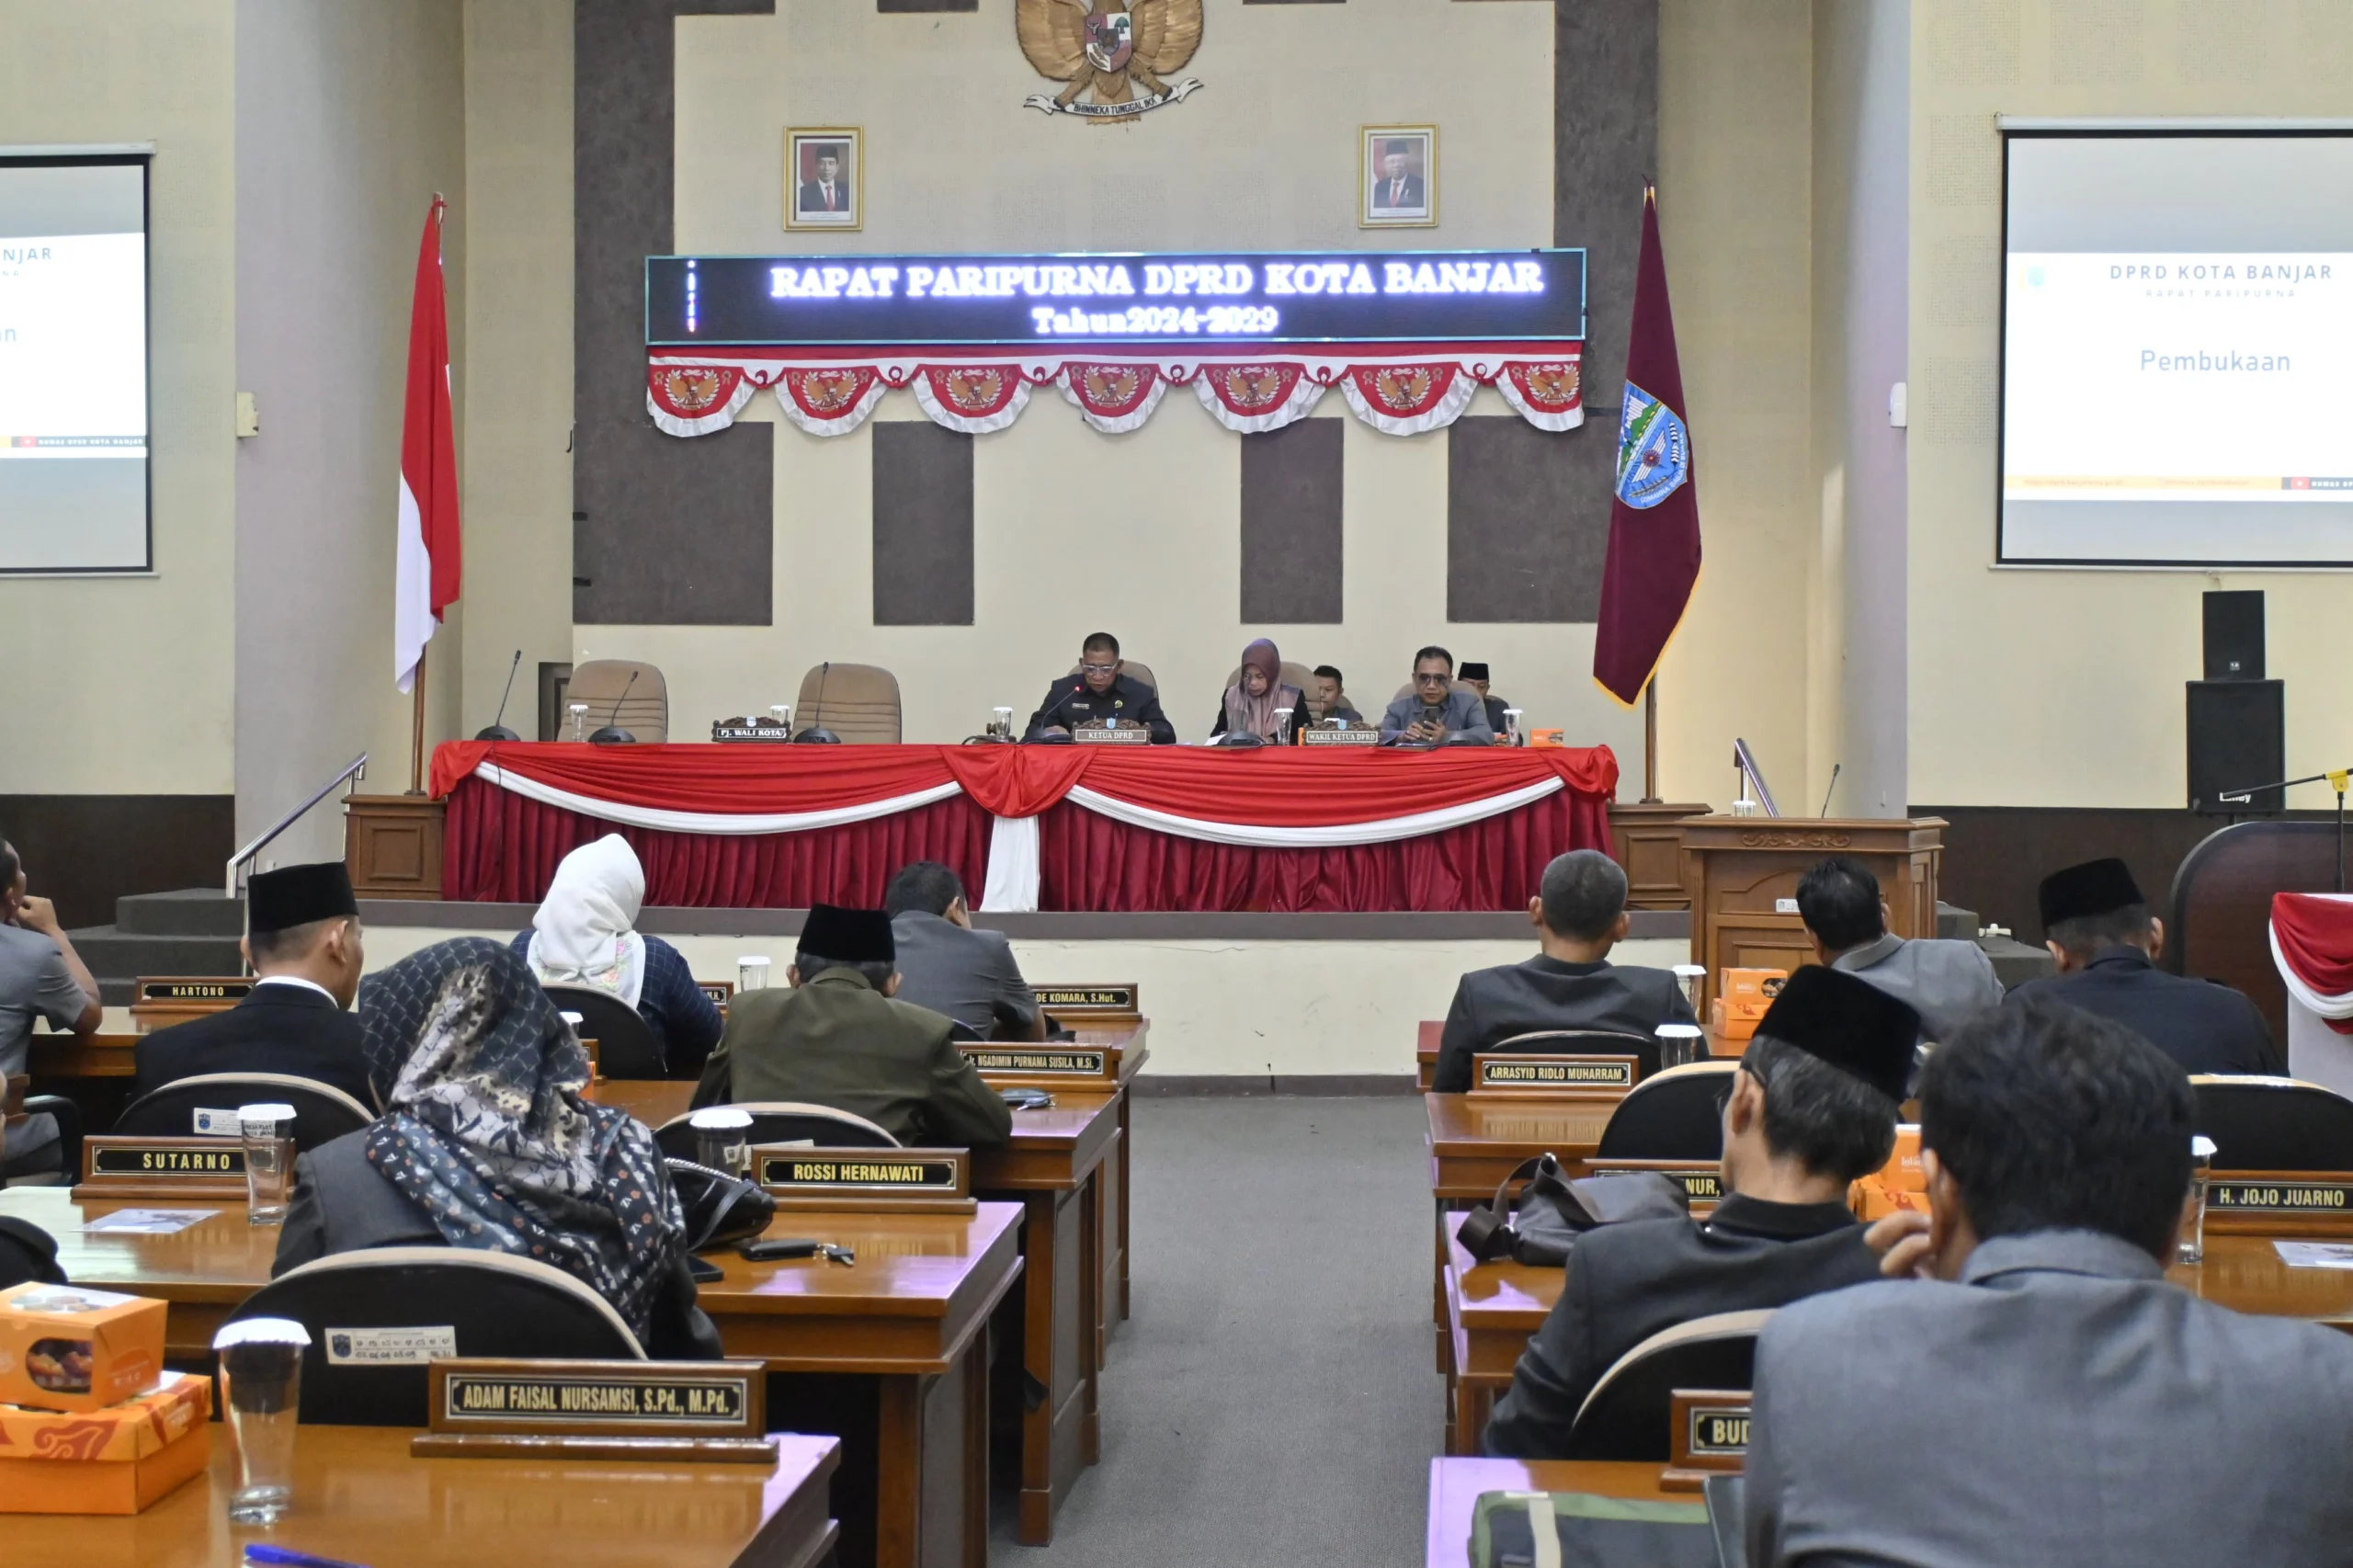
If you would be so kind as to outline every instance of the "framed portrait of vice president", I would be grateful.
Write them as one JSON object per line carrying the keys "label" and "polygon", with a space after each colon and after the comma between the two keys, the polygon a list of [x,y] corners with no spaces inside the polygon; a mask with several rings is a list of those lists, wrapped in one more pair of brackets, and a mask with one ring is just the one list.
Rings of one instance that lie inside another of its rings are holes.
{"label": "framed portrait of vice president", "polygon": [[1431,125],[1414,126],[1368,126],[1360,128],[1358,223],[1360,227],[1433,227],[1438,225],[1438,199],[1437,153],[1438,127]]}

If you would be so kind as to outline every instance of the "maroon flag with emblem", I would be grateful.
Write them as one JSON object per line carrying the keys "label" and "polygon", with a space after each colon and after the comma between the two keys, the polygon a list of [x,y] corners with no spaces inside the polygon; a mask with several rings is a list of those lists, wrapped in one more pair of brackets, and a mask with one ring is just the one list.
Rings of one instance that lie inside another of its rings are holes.
{"label": "maroon flag with emblem", "polygon": [[1690,439],[1653,191],[1647,191],[1631,325],[1611,520],[1597,631],[1593,676],[1620,702],[1631,706],[1643,694],[1688,606],[1702,557]]}

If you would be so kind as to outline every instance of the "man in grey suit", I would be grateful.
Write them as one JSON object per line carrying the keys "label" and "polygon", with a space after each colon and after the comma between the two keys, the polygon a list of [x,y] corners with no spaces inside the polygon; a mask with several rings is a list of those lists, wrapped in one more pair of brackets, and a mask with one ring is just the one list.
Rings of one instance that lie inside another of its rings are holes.
{"label": "man in grey suit", "polygon": [[887,887],[884,903],[891,918],[901,980],[897,998],[954,1018],[983,1038],[1044,1040],[1046,1019],[1003,934],[972,928],[963,884],[952,870],[938,862],[919,861],[900,869]]}
{"label": "man in grey suit", "polygon": [[1999,1005],[2005,993],[1987,956],[1972,940],[1902,938],[1886,931],[1886,906],[1874,875],[1852,858],[1834,856],[1816,864],[1801,880],[1795,895],[1799,912],[1821,963],[1852,973],[1910,1006],[1920,1014],[1923,1037],[1930,1041],[1944,1041],[1977,1013]]}
{"label": "man in grey suit", "polygon": [[2124,1026],[2037,995],[1980,1017],[1929,1056],[1919,1089],[1929,1213],[1883,1220],[1873,1239],[1900,1234],[1881,1266],[1891,1278],[1781,1308],[1761,1335],[1756,1362],[1754,1437],[1746,1460],[1746,1538],[1752,1565],[2064,1564],[2071,1568],[2343,1563],[2353,1560],[2353,1496],[2344,1469],[2353,1447],[2353,1339],[2300,1321],[2245,1316],[2198,1299],[2165,1279],[2188,1187],[2194,1099],[2182,1068]]}
{"label": "man in grey suit", "polygon": [[1454,684],[1454,659],[1447,648],[1432,645],[1419,649],[1415,660],[1411,691],[1391,702],[1379,726],[1383,743],[1492,745],[1495,737],[1482,699],[1472,688]]}

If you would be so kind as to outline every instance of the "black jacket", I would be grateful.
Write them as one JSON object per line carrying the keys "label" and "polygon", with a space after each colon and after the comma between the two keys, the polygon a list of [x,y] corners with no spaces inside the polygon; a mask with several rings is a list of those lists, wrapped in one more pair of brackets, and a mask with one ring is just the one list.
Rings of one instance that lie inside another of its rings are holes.
{"label": "black jacket", "polygon": [[67,1283],[67,1278],[56,1263],[57,1242],[50,1233],[28,1221],[13,1216],[0,1216],[0,1290],[33,1281],[59,1285]]}
{"label": "black jacket", "polygon": [[1593,1388],[1618,1359],[1654,1334],[1713,1313],[1776,1308],[1803,1297],[1878,1278],[1878,1259],[1863,1243],[1864,1229],[1842,1202],[1793,1206],[1732,1194],[1705,1222],[1675,1218],[1598,1227],[1578,1240],[1569,1261],[1561,1296],[1516,1366],[1513,1382],[1485,1427],[1484,1447],[1490,1455],[1534,1460],[1564,1458],[1575,1414]]}
{"label": "black jacket", "polygon": [[[334,1140],[297,1158],[294,1191],[272,1267],[273,1278],[324,1256],[364,1248],[448,1244],[429,1215],[380,1174],[366,1157],[366,1129]],[[665,1290],[655,1301],[644,1349],[653,1359],[717,1359],[723,1354],[716,1328],[696,1304],[696,1289],[683,1245],[675,1258]]]}
{"label": "black jacket", "polygon": [[1612,1030],[1643,1037],[1636,1072],[1643,1077],[1659,1070],[1659,1056],[1654,1032],[1663,1022],[1696,1023],[1677,981],[1670,971],[1647,967],[1567,963],[1540,954],[1519,964],[1472,971],[1461,976],[1445,1024],[1432,1086],[1438,1093],[1465,1093],[1472,1085],[1472,1056],[1517,1035],[1541,1030],[1583,1028]]}
{"label": "black jacket", "polygon": [[307,1077],[339,1088],[366,1107],[374,1108],[377,1100],[368,1082],[358,1017],[303,984],[259,983],[235,1006],[157,1031],[142,1039],[135,1047],[135,1095],[142,1096],[179,1079],[216,1073],[268,1073]]}
{"label": "black jacket", "polygon": [[2172,975],[2155,968],[2144,953],[2127,946],[2104,949],[2084,970],[2031,982],[2009,993],[2009,1000],[2030,994],[2044,995],[2128,1026],[2157,1046],[2190,1074],[2263,1074],[2282,1071],[2262,1015],[2245,995],[2223,984]]}
{"label": "black jacket", "polygon": [[1175,729],[1163,711],[1155,690],[1123,674],[1117,676],[1110,690],[1099,695],[1086,687],[1083,676],[1074,674],[1058,679],[1029,721],[1024,739],[1036,740],[1043,729],[1055,726],[1071,729],[1078,721],[1067,710],[1077,701],[1090,704],[1089,720],[1119,719],[1123,723],[1142,722],[1150,728],[1153,744],[1175,744]]}

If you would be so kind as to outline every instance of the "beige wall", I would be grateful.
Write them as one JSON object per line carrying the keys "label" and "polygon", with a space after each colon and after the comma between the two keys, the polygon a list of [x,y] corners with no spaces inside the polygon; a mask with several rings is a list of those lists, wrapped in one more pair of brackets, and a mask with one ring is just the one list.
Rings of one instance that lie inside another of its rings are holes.
{"label": "beige wall", "polygon": [[[1805,0],[1663,0],[1660,52],[1659,157],[1660,222],[1693,441],[1705,560],[1697,592],[1658,676],[1662,794],[1670,801],[1727,801],[1733,738],[1745,737],[1787,812],[1813,811],[1819,802],[1806,724],[1808,572],[1818,509],[1809,473],[1811,344],[1811,9]],[[1622,753],[1628,771],[1639,779],[1639,747]]]}
{"label": "beige wall", "polygon": [[226,793],[233,788],[233,0],[0,0],[0,144],[154,142],[151,180],[151,435],[154,577],[132,579],[0,579],[0,623],[10,629],[8,741],[0,747],[0,794]]}
{"label": "beige wall", "polygon": [[571,426],[573,349],[573,6],[569,0],[465,0],[466,276],[462,498],[468,580],[462,710],[449,733],[470,733],[492,722],[515,648],[524,653],[506,722],[526,738],[536,739],[536,666],[571,657]]}
{"label": "beige wall", "polygon": [[[2268,595],[2269,674],[2287,680],[2287,756],[2291,770],[2326,767],[2353,750],[2353,713],[2341,699],[2343,627],[2352,604],[2342,574],[1995,570],[2001,153],[1994,114],[2342,116],[2353,102],[2353,6],[2336,0],[2090,6],[2042,0],[1984,4],[1921,0],[1913,6],[1909,738],[1912,800],[1942,804],[2178,807],[2187,800],[2182,682],[2200,675],[2199,594],[2209,588],[2262,588]],[[2319,786],[2290,793],[2290,805],[2323,806],[2331,799]]]}
{"label": "beige wall", "polygon": [[[1011,42],[1011,0],[986,0],[979,14],[909,17],[847,6],[783,6],[776,17],[689,17],[678,24],[676,242],[681,249],[746,252],[1355,246],[1398,238],[1354,227],[1356,128],[1366,121],[1439,123],[1442,228],[1407,233],[1415,245],[1543,244],[1551,236],[1552,12],[1537,6],[1461,6],[1427,0],[1354,0],[1346,9],[1209,4],[1206,46],[1185,71],[1209,85],[1188,101],[1111,128],[1053,120],[1017,106],[1042,85]],[[951,740],[976,731],[995,704],[1032,707],[1088,630],[1106,625],[1157,673],[1182,735],[1202,736],[1243,642],[1264,631],[1297,661],[1341,665],[1361,705],[1393,691],[1416,644],[1435,640],[1496,667],[1498,690],[1527,708],[1531,722],[1613,744],[1638,780],[1640,730],[1590,683],[1590,627],[1448,624],[1445,618],[1445,436],[1397,440],[1362,427],[1332,394],[1317,416],[1343,418],[1345,449],[1344,625],[1250,626],[1238,619],[1238,443],[1180,391],[1141,432],[1103,437],[1048,390],[1013,428],[979,439],[976,453],[976,625],[964,628],[878,628],[870,625],[870,432],[822,440],[779,422],[764,396],[746,417],[777,423],[776,625],[763,628],[579,627],[578,656],[652,658],[669,676],[674,734],[795,695],[801,671],[825,658],[887,664],[902,675],[909,739]],[[848,236],[780,230],[781,132],[790,124],[865,127],[867,228]],[[1040,562],[1116,562],[1083,599],[1040,582]],[[892,395],[878,418],[922,418],[910,398]],[[1494,392],[1482,392],[1472,414],[1507,413]]]}

